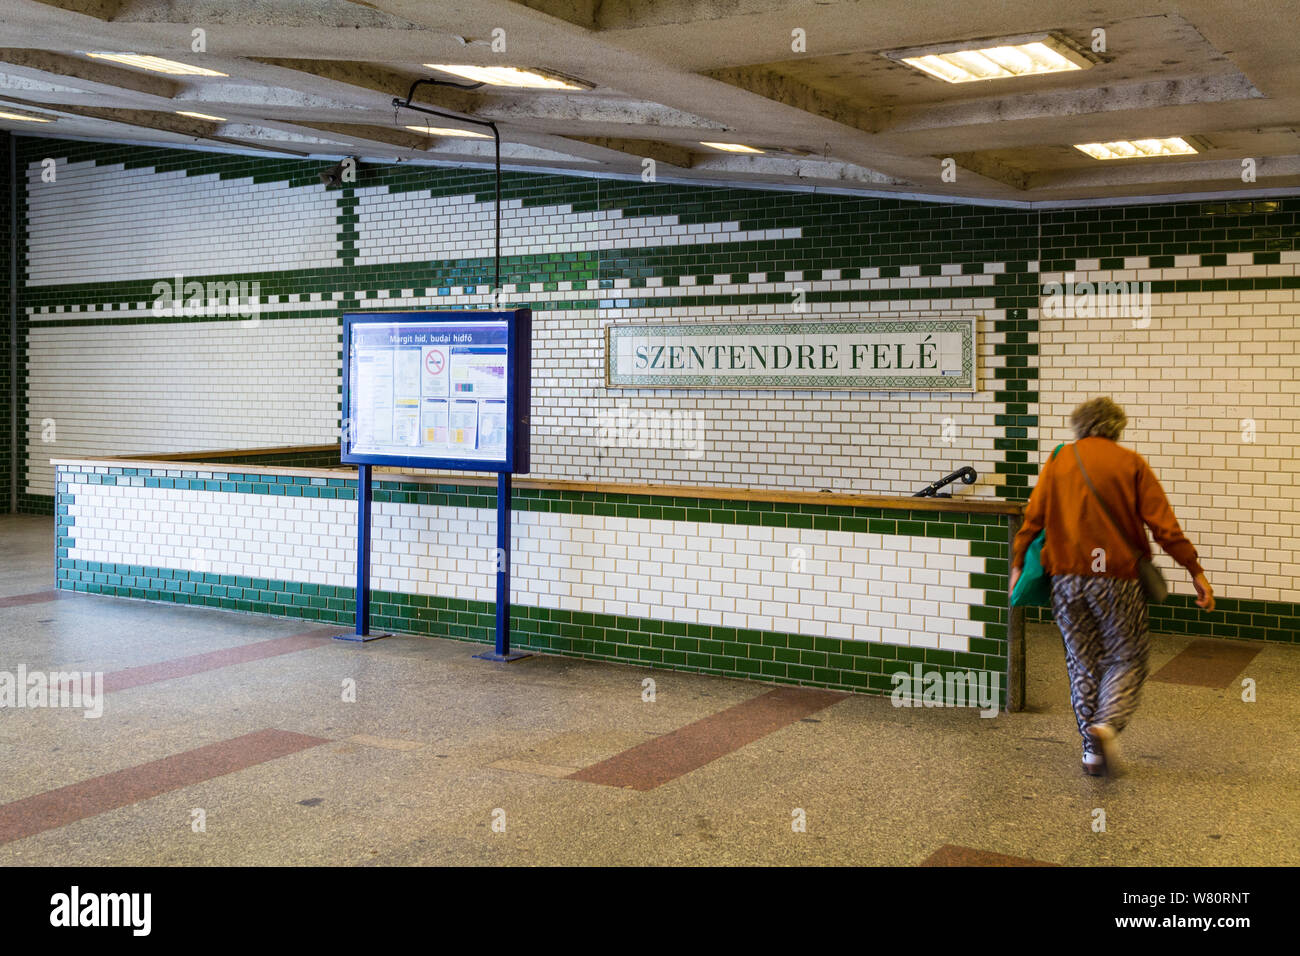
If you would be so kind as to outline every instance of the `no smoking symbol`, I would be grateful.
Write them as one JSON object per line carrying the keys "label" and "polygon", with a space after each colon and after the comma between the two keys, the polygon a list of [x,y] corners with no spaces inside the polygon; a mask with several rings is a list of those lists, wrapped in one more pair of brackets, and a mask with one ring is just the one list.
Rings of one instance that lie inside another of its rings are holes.
{"label": "no smoking symbol", "polygon": [[443,351],[436,349],[431,349],[426,356],[426,367],[430,374],[435,375],[439,375],[443,370],[445,363],[445,357]]}

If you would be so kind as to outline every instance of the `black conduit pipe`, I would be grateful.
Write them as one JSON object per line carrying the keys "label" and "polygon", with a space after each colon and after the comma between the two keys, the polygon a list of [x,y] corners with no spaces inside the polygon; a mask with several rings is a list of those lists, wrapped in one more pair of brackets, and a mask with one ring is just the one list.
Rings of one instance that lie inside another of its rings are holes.
{"label": "black conduit pipe", "polygon": [[493,299],[494,307],[498,306],[501,287],[501,178],[500,135],[495,122],[467,117],[454,113],[416,105],[411,102],[414,94],[419,85],[449,86],[465,89],[472,89],[483,84],[468,86],[433,79],[418,79],[412,85],[405,100],[394,98],[391,103],[397,109],[404,108],[426,114],[487,127],[492,131],[495,148],[495,276]]}

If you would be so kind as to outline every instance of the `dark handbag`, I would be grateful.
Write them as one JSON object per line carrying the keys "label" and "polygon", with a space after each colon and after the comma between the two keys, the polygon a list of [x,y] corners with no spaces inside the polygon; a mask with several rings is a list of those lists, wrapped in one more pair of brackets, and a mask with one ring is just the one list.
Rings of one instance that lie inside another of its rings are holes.
{"label": "dark handbag", "polygon": [[1108,520],[1128,545],[1137,561],[1138,580],[1149,603],[1161,603],[1168,598],[1168,586],[1161,571],[1148,556],[1138,551],[1127,538],[1105,502],[1098,493],[1078,454],[1076,445],[1071,445],[1079,468],[1090,490],[1100,505]]}
{"label": "dark handbag", "polygon": [[[1011,596],[1011,607],[1032,606],[1051,606],[1051,576],[1046,573],[1041,563],[1041,551],[1045,541],[1045,529],[1037,534],[1026,551],[1021,572]],[[1054,458],[1064,443],[1055,448],[1050,458]]]}

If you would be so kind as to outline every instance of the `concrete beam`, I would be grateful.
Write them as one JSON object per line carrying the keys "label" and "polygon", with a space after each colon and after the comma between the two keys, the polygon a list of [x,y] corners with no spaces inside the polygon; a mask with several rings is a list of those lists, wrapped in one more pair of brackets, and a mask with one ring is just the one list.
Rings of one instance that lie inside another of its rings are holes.
{"label": "concrete beam", "polygon": [[307,134],[279,123],[254,124],[246,123],[228,123],[220,125],[220,135],[212,138],[245,143],[261,144],[265,148],[280,148],[284,143],[307,147],[329,147],[325,149],[308,149],[304,155],[311,152],[321,152],[329,154],[342,153],[354,154],[357,150],[355,144],[341,137],[335,138]]}
{"label": "concrete beam", "polygon": [[597,12],[603,4],[602,0],[512,0],[517,4],[588,30],[597,29]]}
{"label": "concrete beam", "polygon": [[236,107],[258,107],[260,112],[281,108],[316,111],[358,111],[357,96],[350,101],[284,86],[260,85],[207,81],[177,95],[173,101],[178,108],[192,108],[200,111]]}
{"label": "concrete beam", "polygon": [[105,22],[112,21],[119,13],[123,5],[123,0],[34,0],[32,1],[67,12],[93,18]]}
{"label": "concrete beam", "polygon": [[[1192,184],[1211,185],[1224,189],[1242,186],[1240,159],[1198,161],[1190,159],[1165,163],[1125,163],[1114,167],[1110,161],[1082,170],[1036,173],[1028,177],[1027,188],[1044,190],[1165,184],[1182,188]],[[1300,176],[1300,155],[1258,157],[1255,169],[1257,184],[1263,186],[1276,184],[1266,180]]]}
{"label": "concrete beam", "polygon": [[[988,179],[994,180],[1019,190],[1024,190],[1028,188],[1029,177],[1027,173],[1007,166],[978,153],[954,153],[951,157],[958,167]],[[937,161],[943,157],[936,157]]]}
{"label": "concrete beam", "polygon": [[179,116],[174,113],[163,111],[70,105],[51,106],[44,104],[36,104],[48,109],[85,118],[102,120],[139,128],[164,131],[180,135],[209,140],[223,124],[189,117]]}
{"label": "concrete beam", "polygon": [[67,95],[71,94],[75,95],[84,92],[76,88],[54,83],[0,70],[0,91],[16,91],[38,93]]}
{"label": "concrete beam", "polygon": [[447,137],[434,137],[404,129],[361,124],[329,123],[298,121],[294,125],[324,132],[332,132],[347,138],[347,141],[395,146],[410,150],[427,151],[436,142]]}
{"label": "concrete beam", "polygon": [[761,181],[804,181],[830,185],[878,186],[915,189],[915,181],[898,178],[867,167],[836,161],[825,161],[814,158],[793,158],[732,154],[697,158],[691,171],[705,176],[709,173]]}
{"label": "concrete beam", "polygon": [[[621,0],[617,2],[602,2],[598,0],[513,0],[521,5],[590,30],[631,30],[651,26],[682,24],[787,11],[793,5],[786,0]],[[819,0],[818,6],[833,6],[838,0]]]}
{"label": "concrete beam", "polygon": [[996,123],[1075,116],[1262,98],[1260,91],[1242,74],[1233,73],[1215,76],[1177,79],[1046,93],[983,98],[935,106],[899,108],[883,113],[880,131],[891,133],[984,126]]}
{"label": "concrete beam", "polygon": [[35,49],[13,48],[0,48],[0,62],[23,70],[75,80],[77,87],[91,92],[110,93],[127,91],[165,98],[173,98],[182,88],[181,84],[162,76],[143,73],[113,66],[84,57]]}
{"label": "concrete beam", "polygon": [[[578,157],[572,153],[556,151],[529,143],[519,142],[503,142],[501,151],[503,164],[523,164],[535,162],[553,166],[580,164],[589,167],[601,165],[596,161]],[[494,161],[494,147],[491,140],[466,139],[448,137],[439,139],[421,158],[466,159],[489,165]]]}
{"label": "concrete beam", "polygon": [[227,124],[176,115],[168,111],[130,109],[63,104],[53,105],[11,97],[5,97],[5,101],[21,106],[54,111],[64,115],[138,129],[161,132],[196,140],[219,141],[223,138],[216,133],[227,130]]}
{"label": "concrete beam", "polygon": [[654,102],[586,94],[582,96],[549,94],[541,96],[497,96],[486,98],[476,112],[479,117],[497,120],[564,122],[579,122],[588,127],[597,124],[614,124],[642,128],[646,127],[680,129],[706,133],[726,130],[726,124]]}
{"label": "concrete beam", "polygon": [[[318,79],[405,99],[415,77],[390,70],[368,63],[338,60],[308,60],[262,57],[248,57],[250,61],[314,77]],[[481,98],[467,92],[447,87],[421,86],[416,92],[413,103],[459,113],[472,114],[476,112]]]}
{"label": "concrete beam", "polygon": [[184,26],[188,30],[190,26],[281,27],[339,30],[394,30],[409,31],[417,26],[412,21],[381,11],[375,3],[346,0],[340,3],[306,2],[268,2],[264,0],[219,0],[215,2],[198,2],[190,0],[126,0],[114,20],[120,23]]}
{"label": "concrete beam", "polygon": [[212,141],[231,145],[241,149],[251,149],[260,150],[275,154],[290,154],[305,158],[323,151],[316,149],[305,149],[284,145],[278,142],[274,145],[267,145],[264,139],[255,138],[251,139],[245,139],[229,136],[212,136]]}
{"label": "concrete beam", "polygon": [[648,158],[660,163],[681,169],[690,169],[697,158],[691,151],[680,146],[651,140],[610,138],[606,137],[561,137],[567,141],[571,140],[632,156],[639,160]]}
{"label": "concrete beam", "polygon": [[878,132],[884,120],[885,111],[860,108],[848,100],[836,97],[766,68],[750,66],[706,71],[703,75],[802,111],[823,117],[844,126],[870,133]]}

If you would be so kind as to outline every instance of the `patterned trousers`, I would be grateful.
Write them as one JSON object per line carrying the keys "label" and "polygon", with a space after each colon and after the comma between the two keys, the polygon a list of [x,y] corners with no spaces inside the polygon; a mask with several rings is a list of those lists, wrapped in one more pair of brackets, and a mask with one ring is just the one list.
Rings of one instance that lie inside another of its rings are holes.
{"label": "patterned trousers", "polygon": [[1054,617],[1063,635],[1072,702],[1085,755],[1099,751],[1085,731],[1090,724],[1107,723],[1118,732],[1124,729],[1137,707],[1142,686],[1148,672],[1149,637],[1147,603],[1139,581],[1101,575],[1055,575],[1052,579],[1052,600]]}

